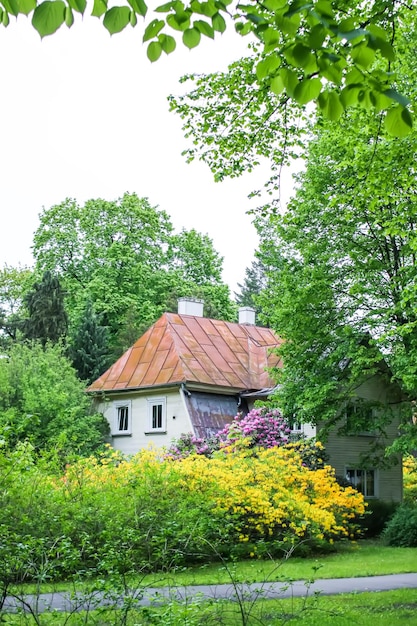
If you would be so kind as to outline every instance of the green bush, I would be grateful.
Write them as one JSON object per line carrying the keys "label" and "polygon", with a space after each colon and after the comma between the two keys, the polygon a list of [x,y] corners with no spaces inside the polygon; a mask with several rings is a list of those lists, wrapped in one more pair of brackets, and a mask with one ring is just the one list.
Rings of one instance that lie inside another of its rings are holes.
{"label": "green bush", "polygon": [[395,513],[399,505],[394,502],[387,502],[376,499],[367,501],[367,509],[365,515],[358,520],[358,524],[362,531],[365,538],[372,538],[380,536],[387,524]]}
{"label": "green bush", "polygon": [[403,505],[398,508],[394,515],[388,523],[382,535],[383,539],[388,545],[398,547],[417,547],[417,506]]}

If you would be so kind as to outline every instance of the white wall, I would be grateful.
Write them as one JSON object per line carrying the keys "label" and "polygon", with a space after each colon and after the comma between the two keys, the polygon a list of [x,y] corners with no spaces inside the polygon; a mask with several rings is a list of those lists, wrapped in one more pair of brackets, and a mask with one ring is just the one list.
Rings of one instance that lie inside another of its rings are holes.
{"label": "white wall", "polygon": [[[131,401],[131,434],[110,436],[110,443],[116,449],[126,454],[135,454],[141,449],[147,447],[151,444],[157,447],[169,446],[173,438],[177,438],[183,433],[192,432],[192,426],[182,398],[182,392],[178,389],[149,393],[145,395],[125,394],[113,394],[105,401],[96,401],[96,409],[104,415],[109,422],[111,430],[114,431],[114,402]],[[148,400],[166,398],[166,432],[155,432],[149,433]]]}

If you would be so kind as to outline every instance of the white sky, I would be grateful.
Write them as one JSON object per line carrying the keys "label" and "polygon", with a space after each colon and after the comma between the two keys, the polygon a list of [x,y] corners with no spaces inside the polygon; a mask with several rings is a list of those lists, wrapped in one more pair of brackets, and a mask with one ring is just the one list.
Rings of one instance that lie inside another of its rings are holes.
{"label": "white sky", "polygon": [[180,44],[172,55],[162,57],[155,65],[149,62],[141,40],[143,30],[138,26],[111,37],[97,19],[89,17],[77,21],[69,31],[65,26],[56,34],[41,40],[26,18],[19,17],[18,22],[0,30],[1,85],[0,110],[0,198],[1,216],[0,241],[0,265],[32,264],[30,247],[41,209],[59,203],[67,197],[75,198],[81,203],[90,198],[116,199],[126,191],[150,198],[151,205],[158,205],[170,215],[176,229],[195,228],[211,237],[217,250],[224,258],[224,280],[234,289],[243,280],[245,268],[250,265],[257,242],[256,232],[246,211],[256,206],[256,200],[249,201],[246,196],[266,179],[266,173],[259,172],[222,183],[214,183],[211,171],[202,163],[186,164],[181,152],[187,145],[182,135],[180,117],[168,112],[167,95],[180,92],[179,77],[192,71],[207,72],[222,69],[245,53],[246,41],[230,33],[213,42],[205,39],[196,50],[189,51]]}

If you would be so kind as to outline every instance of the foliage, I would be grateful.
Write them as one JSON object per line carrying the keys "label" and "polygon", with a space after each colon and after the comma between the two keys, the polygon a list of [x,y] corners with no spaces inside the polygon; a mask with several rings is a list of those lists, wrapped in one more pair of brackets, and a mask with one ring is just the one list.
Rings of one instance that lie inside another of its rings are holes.
{"label": "foliage", "polygon": [[10,344],[17,340],[18,334],[22,327],[22,319],[23,315],[22,310],[24,296],[32,282],[32,273],[30,269],[25,267],[13,267],[6,265],[0,271],[0,345],[7,350]]}
{"label": "foliage", "polygon": [[364,516],[358,520],[358,524],[362,528],[364,537],[369,538],[379,537],[399,506],[399,504],[395,502],[388,502],[376,499],[367,499],[367,508]]}
{"label": "foliage", "polygon": [[86,455],[103,445],[108,429],[107,423],[102,416],[89,414],[90,402],[84,392],[84,386],[78,379],[74,370],[64,355],[61,346],[48,344],[44,347],[38,343],[31,344],[15,344],[11,349],[7,358],[0,359],[0,431],[12,447],[19,441],[30,440],[37,450],[48,448],[59,449],[65,460],[65,455],[75,452]]}
{"label": "foliage", "polygon": [[[176,49],[176,39],[170,33],[180,35],[185,46],[191,49],[199,45],[202,35],[213,39],[216,33],[223,33],[227,25],[226,19],[231,19],[237,32],[244,36],[250,33],[257,39],[262,55],[256,67],[256,75],[260,89],[267,89],[303,105],[314,100],[322,112],[330,119],[338,120],[345,108],[357,104],[365,105],[378,111],[389,109],[385,124],[393,134],[404,134],[410,130],[412,122],[407,99],[395,90],[395,76],[391,73],[397,42],[396,35],[399,24],[413,8],[402,3],[369,1],[332,4],[326,1],[308,2],[251,3],[246,4],[209,0],[199,3],[174,0],[156,6],[148,19],[148,4],[143,0],[135,0],[124,6],[108,6],[107,0],[94,0],[92,15],[103,19],[103,24],[110,34],[118,33],[129,25],[136,26],[139,17],[145,19],[143,41],[147,43],[147,56],[152,61],[158,60],[162,53],[170,54]],[[4,4],[0,16],[3,25],[8,26],[9,15],[32,14],[32,24],[42,37],[55,33],[64,23],[70,28],[74,21],[74,13],[84,14],[87,1],[42,0],[20,0],[19,2]]]}
{"label": "foliage", "polygon": [[[308,146],[306,170],[297,177],[298,188],[284,215],[274,213],[256,219],[261,238],[260,258],[268,267],[268,287],[259,298],[260,305],[269,312],[268,322],[284,340],[281,353],[286,367],[276,375],[280,384],[277,401],[287,415],[296,414],[301,420],[331,424],[337,421],[361,384],[376,374],[390,392],[369,410],[373,415],[365,430],[372,428],[380,435],[383,447],[387,425],[399,414],[402,421],[402,437],[396,441],[394,452],[415,448],[416,428],[411,424],[409,406],[400,402],[414,399],[417,392],[415,317],[415,222],[416,216],[414,163],[410,155],[416,150],[414,133],[403,139],[390,140],[381,131],[379,124],[363,110],[352,111],[337,127],[322,122],[318,124]],[[404,55],[403,80],[411,77],[415,69],[415,60],[407,46]],[[357,430],[364,430],[364,424],[358,411]]]}
{"label": "foliage", "polygon": [[408,456],[403,460],[404,488],[404,503],[412,505],[417,505],[417,462],[416,458],[412,456]]}
{"label": "foliage", "polygon": [[79,378],[87,383],[91,383],[103,373],[110,364],[109,359],[108,336],[107,329],[101,325],[98,317],[95,313],[91,302],[88,301],[80,319],[78,324],[73,331],[68,352],[70,358]]}
{"label": "foliage", "polygon": [[68,323],[68,318],[64,304],[64,293],[61,287],[59,279],[49,271],[45,271],[41,281],[34,284],[32,289],[24,296],[24,303],[28,312],[28,318],[23,321],[23,333],[26,338],[32,340],[39,340],[44,347],[47,342],[56,343],[66,335]]}
{"label": "foliage", "polygon": [[289,442],[290,437],[290,428],[287,421],[278,409],[260,408],[254,408],[247,415],[239,414],[217,434],[220,441],[220,447],[229,447],[235,450],[258,447],[263,448],[271,448],[284,445]]}
{"label": "foliage", "polygon": [[222,453],[214,459],[194,455],[180,461],[163,460],[157,451],[145,450],[128,460],[109,448],[100,458],[80,459],[68,464],[63,473],[58,459],[36,458],[30,444],[19,444],[12,450],[3,445],[1,451],[0,527],[7,542],[0,549],[0,557],[5,563],[6,553],[19,556],[19,562],[10,560],[6,569],[2,570],[3,582],[29,580],[44,567],[44,581],[85,575],[87,569],[90,576],[130,575],[142,571],[165,569],[225,555],[242,554],[247,556],[267,551],[279,554],[302,541],[323,545],[341,537],[350,537],[355,531],[350,519],[364,510],[363,497],[351,488],[340,489],[329,466],[315,471],[308,470],[295,452],[277,448],[259,451],[256,456],[242,452],[231,454]]}
{"label": "foliage", "polygon": [[72,326],[76,326],[87,301],[91,302],[104,327],[108,327],[110,347],[114,358],[130,346],[163,312],[176,305],[176,299],[180,296],[204,297],[208,310],[211,305],[222,319],[232,319],[235,313],[228,288],[221,280],[222,259],[214,249],[212,242],[208,237],[192,230],[175,234],[168,214],[150,205],[148,200],[133,194],[126,194],[117,201],[89,200],[82,206],[69,199],[44,211],[40,218],[40,225],[35,234],[33,249],[37,272],[52,271],[59,276],[67,294],[67,306]]}
{"label": "foliage", "polygon": [[386,543],[391,546],[404,547],[417,547],[417,506],[405,505],[399,507],[385,528],[382,536]]}
{"label": "foliage", "polygon": [[[235,292],[235,299],[239,307],[251,307],[255,309],[257,318],[258,318],[260,312],[260,308],[257,303],[257,297],[262,290],[266,287],[266,282],[265,269],[263,265],[260,261],[256,260],[245,270],[245,275],[243,283],[238,283],[239,292]],[[267,317],[264,312],[263,319]]]}

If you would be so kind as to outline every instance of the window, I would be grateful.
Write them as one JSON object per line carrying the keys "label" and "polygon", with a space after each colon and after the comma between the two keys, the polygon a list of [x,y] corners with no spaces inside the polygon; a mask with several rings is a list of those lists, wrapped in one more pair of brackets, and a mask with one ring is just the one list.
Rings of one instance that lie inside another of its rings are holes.
{"label": "window", "polygon": [[112,432],[113,435],[131,435],[131,401],[122,402],[124,401],[119,401],[114,403],[114,422]]}
{"label": "window", "polygon": [[156,398],[148,401],[148,432],[166,432],[166,398]]}
{"label": "window", "polygon": [[366,402],[361,402],[359,399],[357,402],[349,404],[346,408],[346,434],[355,436],[364,436],[371,437],[376,435],[376,431],[372,428],[375,420],[374,406]]}
{"label": "window", "polygon": [[376,471],[372,469],[346,469],[346,478],[352,486],[360,492],[366,497],[376,497]]}

